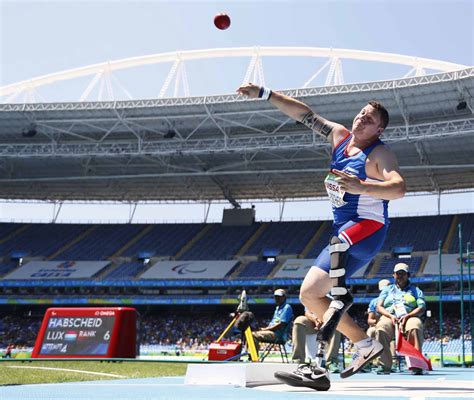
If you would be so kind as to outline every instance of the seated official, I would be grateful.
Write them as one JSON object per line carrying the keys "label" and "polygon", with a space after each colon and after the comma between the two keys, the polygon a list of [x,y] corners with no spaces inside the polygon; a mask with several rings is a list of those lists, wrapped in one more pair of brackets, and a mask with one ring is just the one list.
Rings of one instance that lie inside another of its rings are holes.
{"label": "seated official", "polygon": [[[408,265],[404,263],[395,264],[393,277],[395,283],[385,287],[380,294],[377,306],[377,312],[381,315],[379,320],[376,325],[376,329],[375,338],[385,347],[383,352],[376,362],[378,366],[377,373],[382,373],[386,374],[390,373],[392,365],[392,355],[390,352],[390,342],[394,340],[396,325],[403,333],[407,335],[407,339],[417,350],[421,351],[423,343],[423,325],[421,317],[425,312],[426,306],[423,292],[417,287],[410,284]],[[422,371],[418,369],[413,369],[414,374],[420,374]]]}
{"label": "seated official", "polygon": [[288,338],[288,333],[291,322],[293,318],[293,309],[286,301],[286,291],[283,289],[278,289],[274,291],[274,298],[276,306],[272,319],[268,326],[259,329],[259,330],[252,333],[257,350],[259,349],[259,342],[272,343],[285,343]]}
{"label": "seated official", "polygon": [[[319,320],[316,315],[305,309],[305,314],[297,317],[294,321],[292,333],[293,347],[293,352],[292,361],[299,363],[305,363],[307,358],[306,351],[306,345],[307,335],[312,335],[317,333],[323,322]],[[326,367],[328,371],[336,373],[340,372],[338,356],[341,339],[341,334],[337,331],[330,341],[326,353]]]}
{"label": "seated official", "polygon": [[[375,328],[378,321],[381,315],[377,312],[378,297],[371,300],[368,307],[367,312],[367,322],[369,327],[366,332],[367,335],[373,339],[375,339],[375,333],[376,329]],[[390,281],[387,279],[383,279],[378,282],[378,287],[380,293],[384,287],[390,285]]]}

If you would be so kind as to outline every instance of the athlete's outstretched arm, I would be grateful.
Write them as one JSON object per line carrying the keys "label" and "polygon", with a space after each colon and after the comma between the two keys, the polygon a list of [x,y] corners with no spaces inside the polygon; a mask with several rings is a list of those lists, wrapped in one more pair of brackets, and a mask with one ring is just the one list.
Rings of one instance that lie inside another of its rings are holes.
{"label": "athlete's outstretched arm", "polygon": [[[311,108],[304,103],[296,99],[277,92],[272,92],[269,101],[282,112],[293,119],[302,123],[316,133],[326,138],[333,145],[341,140],[347,133],[347,129],[343,126],[328,120],[313,112]],[[237,89],[237,93],[252,98],[258,98],[261,87],[248,83],[241,86]]]}

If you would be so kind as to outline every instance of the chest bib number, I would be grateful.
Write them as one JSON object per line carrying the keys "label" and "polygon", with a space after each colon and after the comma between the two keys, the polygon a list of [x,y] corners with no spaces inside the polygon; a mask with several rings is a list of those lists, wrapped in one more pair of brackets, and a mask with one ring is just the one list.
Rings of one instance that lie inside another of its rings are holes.
{"label": "chest bib number", "polygon": [[324,183],[331,203],[334,207],[338,208],[348,203],[343,200],[345,192],[341,188],[339,184],[336,179],[337,177],[335,174],[329,173],[325,179]]}

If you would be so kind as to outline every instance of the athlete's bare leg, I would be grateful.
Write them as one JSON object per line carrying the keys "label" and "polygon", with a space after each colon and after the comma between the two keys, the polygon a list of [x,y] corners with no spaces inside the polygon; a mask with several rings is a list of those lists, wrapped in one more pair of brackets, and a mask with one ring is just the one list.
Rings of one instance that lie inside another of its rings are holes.
{"label": "athlete's bare leg", "polygon": [[[302,284],[300,291],[300,300],[305,307],[310,311],[314,313],[322,320],[324,320],[324,315],[327,311],[331,300],[325,296],[329,293],[332,286],[331,280],[328,273],[317,267],[313,267],[308,272]],[[354,343],[367,338],[368,337],[364,331],[353,321],[347,313],[344,313],[338,326],[337,330],[350,339]]]}

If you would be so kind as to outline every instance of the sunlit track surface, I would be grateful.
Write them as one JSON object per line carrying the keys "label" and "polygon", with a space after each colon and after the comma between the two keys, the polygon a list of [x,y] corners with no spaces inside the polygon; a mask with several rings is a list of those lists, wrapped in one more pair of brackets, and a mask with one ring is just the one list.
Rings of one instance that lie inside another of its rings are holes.
{"label": "sunlit track surface", "polygon": [[[373,374],[360,374],[355,377],[346,380],[332,378],[332,387],[325,397],[333,399],[360,398],[390,398],[418,400],[425,399],[474,399],[474,370],[455,370],[446,370],[434,371],[428,375],[420,376],[412,376],[409,372],[382,376]],[[260,387],[258,389],[270,392],[313,393],[311,389],[291,387],[284,385],[276,385],[272,386]]]}
{"label": "sunlit track surface", "polygon": [[332,388],[327,392],[316,392],[309,389],[292,387],[285,385],[271,385],[252,388],[245,388],[226,386],[192,386],[184,385],[184,378],[156,378],[53,384],[13,386],[0,387],[0,399],[5,400],[99,400],[132,400],[171,399],[176,400],[203,399],[244,399],[248,400],[277,399],[309,399],[354,400],[390,399],[413,400],[473,399],[474,387],[474,371],[470,369],[451,368],[434,371],[425,376],[412,376],[407,373],[399,373],[386,376],[380,376],[373,374],[359,374],[343,381],[336,375],[332,375]]}

